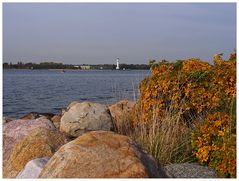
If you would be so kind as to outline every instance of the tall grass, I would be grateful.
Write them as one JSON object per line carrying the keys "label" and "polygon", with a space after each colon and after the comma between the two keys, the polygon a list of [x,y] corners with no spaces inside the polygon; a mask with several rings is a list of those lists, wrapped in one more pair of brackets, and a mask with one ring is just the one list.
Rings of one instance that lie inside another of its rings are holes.
{"label": "tall grass", "polygon": [[[190,143],[191,133],[193,129],[193,126],[189,126],[182,122],[180,116],[171,110],[167,110],[164,117],[159,120],[155,110],[152,122],[150,122],[150,125],[142,124],[134,124],[134,118],[136,113],[139,120],[141,112],[138,109],[136,112],[132,113],[125,114],[120,125],[119,124],[117,129],[120,134],[124,134],[131,137],[135,141],[148,153],[152,155],[159,162],[164,165],[174,163],[178,163],[189,162],[194,161],[194,156],[192,156],[192,152]],[[140,123],[140,120],[137,121]]]}

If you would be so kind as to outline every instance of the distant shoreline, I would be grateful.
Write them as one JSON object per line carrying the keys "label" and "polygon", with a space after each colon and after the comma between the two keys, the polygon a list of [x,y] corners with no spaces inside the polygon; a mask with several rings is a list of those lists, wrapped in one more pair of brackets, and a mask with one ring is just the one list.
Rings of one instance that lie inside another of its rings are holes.
{"label": "distant shoreline", "polygon": [[27,70],[31,71],[38,70],[42,70],[57,71],[63,71],[61,70],[68,71],[106,71],[104,70],[113,71],[124,71],[139,70],[150,70],[148,69],[118,69],[120,70],[112,69],[35,69],[23,68],[19,69],[15,68],[3,68],[3,70]]}
{"label": "distant shoreline", "polygon": [[[115,64],[97,64],[93,65],[89,64],[82,64],[78,65],[68,64],[58,63],[52,62],[32,63],[27,63],[19,62],[15,64],[5,62],[4,64],[3,62],[3,69],[27,69],[31,70],[42,69],[51,69],[62,70],[60,69],[69,70],[114,70],[117,68]],[[119,66],[120,70],[136,70],[140,69],[145,70],[150,69],[150,65],[146,64],[130,64],[120,63]]]}

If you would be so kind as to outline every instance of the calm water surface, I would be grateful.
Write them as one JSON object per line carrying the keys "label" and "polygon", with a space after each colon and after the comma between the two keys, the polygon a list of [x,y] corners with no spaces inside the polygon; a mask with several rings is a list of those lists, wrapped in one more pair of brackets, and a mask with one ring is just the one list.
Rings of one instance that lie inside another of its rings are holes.
{"label": "calm water surface", "polygon": [[110,104],[123,99],[136,100],[138,97],[138,86],[140,81],[151,73],[149,70],[142,70],[120,71],[111,70],[93,71],[66,71],[64,74],[59,71],[47,70],[3,70],[3,116],[18,118],[29,112],[44,112],[59,113],[59,108],[66,107],[71,102],[75,100],[99,102],[99,103]]}

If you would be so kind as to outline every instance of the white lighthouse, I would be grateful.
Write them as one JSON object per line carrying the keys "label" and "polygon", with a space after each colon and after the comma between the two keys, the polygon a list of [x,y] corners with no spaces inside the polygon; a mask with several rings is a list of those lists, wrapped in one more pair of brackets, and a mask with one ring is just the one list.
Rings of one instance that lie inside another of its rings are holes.
{"label": "white lighthouse", "polygon": [[117,61],[116,70],[119,70],[120,69],[119,64],[119,58],[117,58]]}

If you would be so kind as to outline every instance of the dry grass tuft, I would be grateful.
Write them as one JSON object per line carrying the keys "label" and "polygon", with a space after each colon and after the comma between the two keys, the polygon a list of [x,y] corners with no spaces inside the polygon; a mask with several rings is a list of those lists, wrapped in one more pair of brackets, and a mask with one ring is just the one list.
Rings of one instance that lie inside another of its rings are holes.
{"label": "dry grass tuft", "polygon": [[[118,125],[118,133],[126,135],[131,137],[135,141],[142,146],[143,149],[148,153],[152,155],[162,164],[178,163],[189,162],[192,160],[192,152],[190,143],[191,133],[193,128],[188,126],[180,120],[180,116],[170,111],[166,111],[165,116],[159,120],[155,110],[154,114],[153,119],[151,123],[147,125],[145,124],[134,124],[135,120],[135,116],[137,113],[137,118],[140,119],[140,111],[137,111],[133,113],[132,112],[125,115],[122,119],[122,125]],[[140,123],[140,120],[137,122]]]}

